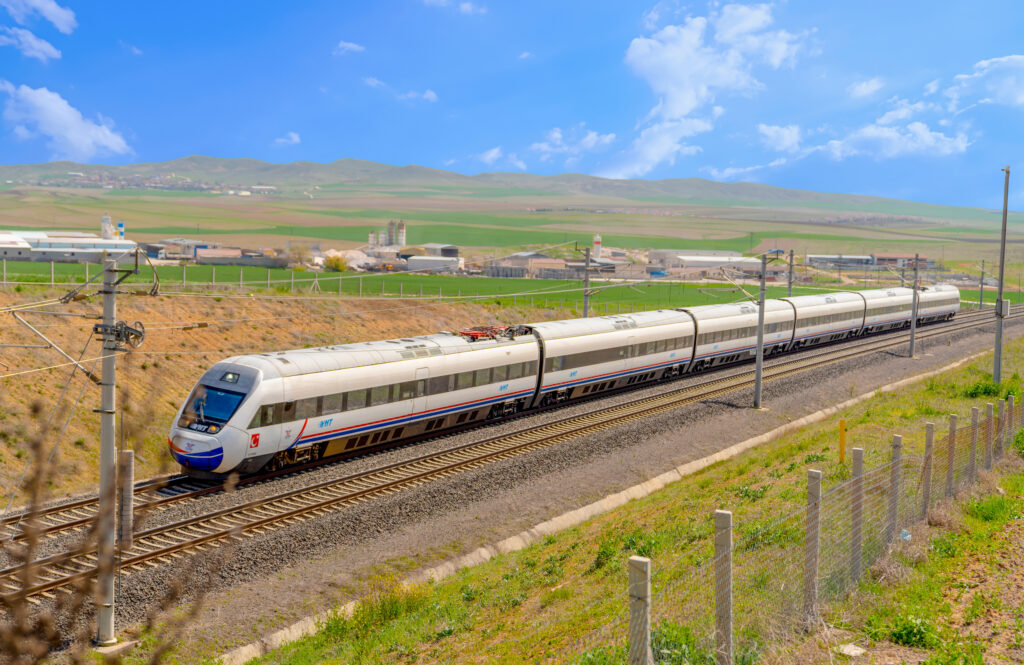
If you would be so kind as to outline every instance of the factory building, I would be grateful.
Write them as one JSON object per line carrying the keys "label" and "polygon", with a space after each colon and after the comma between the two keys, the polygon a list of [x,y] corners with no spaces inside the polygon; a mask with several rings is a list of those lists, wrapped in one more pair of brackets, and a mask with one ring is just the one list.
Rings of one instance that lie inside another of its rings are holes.
{"label": "factory building", "polygon": [[105,253],[111,258],[118,258],[123,262],[134,262],[133,252],[137,246],[135,242],[124,238],[124,222],[118,222],[117,231],[108,215],[102,218],[100,236],[91,233],[64,231],[57,232],[21,230],[0,230],[0,259],[31,261],[84,262],[97,263],[102,261]]}

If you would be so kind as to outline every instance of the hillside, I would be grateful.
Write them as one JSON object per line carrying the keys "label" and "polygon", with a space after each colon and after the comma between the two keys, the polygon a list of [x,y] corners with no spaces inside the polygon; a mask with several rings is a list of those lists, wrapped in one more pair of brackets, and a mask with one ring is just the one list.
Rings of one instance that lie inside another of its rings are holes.
{"label": "hillside", "polygon": [[69,173],[118,178],[185,178],[217,186],[270,185],[292,194],[318,186],[414,187],[424,189],[476,191],[498,197],[552,195],[586,198],[596,202],[620,201],[720,206],[734,205],[921,216],[944,219],[982,219],[991,217],[993,211],[930,204],[854,194],[824,193],[743,182],[733,183],[694,178],[655,180],[613,180],[581,174],[565,174],[546,176],[521,173],[484,173],[473,176],[415,165],[395,166],[357,159],[341,159],[330,163],[300,162],[281,164],[246,158],[229,159],[200,156],[190,156],[165,162],[143,163],[118,166],[83,164],[65,161],[40,164],[0,166],[0,182],[11,181],[12,185],[43,185],[67,182]]}

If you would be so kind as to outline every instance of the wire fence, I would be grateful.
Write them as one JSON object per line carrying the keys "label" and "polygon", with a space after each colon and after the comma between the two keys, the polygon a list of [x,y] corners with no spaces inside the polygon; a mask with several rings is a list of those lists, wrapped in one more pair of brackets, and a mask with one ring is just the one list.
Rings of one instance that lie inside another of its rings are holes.
{"label": "wire fence", "polygon": [[[1013,397],[972,411],[969,425],[961,425],[955,414],[940,428],[928,423],[923,454],[904,455],[902,437],[894,435],[888,462],[865,470],[863,449],[853,448],[852,476],[822,491],[822,472],[809,469],[806,506],[778,518],[734,525],[729,511],[716,511],[714,543],[699,543],[672,560],[652,562],[640,556],[629,559],[628,604],[621,598],[603,598],[572,616],[571,626],[548,622],[523,635],[523,658],[532,662],[604,663],[715,663],[719,665],[754,662],[786,649],[815,629],[834,604],[843,601],[865,578],[884,578],[891,548],[911,538],[911,528],[935,515],[936,505],[966,493],[985,471],[992,468],[1012,445],[1024,413]],[[570,629],[578,636],[567,644],[554,638]]]}

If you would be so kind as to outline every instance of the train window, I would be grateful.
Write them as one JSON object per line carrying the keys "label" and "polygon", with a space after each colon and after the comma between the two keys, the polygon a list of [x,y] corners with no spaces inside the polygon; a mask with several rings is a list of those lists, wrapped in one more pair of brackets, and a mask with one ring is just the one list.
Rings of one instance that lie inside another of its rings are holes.
{"label": "train window", "polygon": [[368,391],[365,389],[360,389],[347,392],[345,401],[346,403],[346,410],[353,410],[363,408],[367,405],[367,395]]}
{"label": "train window", "polygon": [[398,400],[403,401],[412,399],[417,395],[416,381],[409,381],[398,384]]}
{"label": "train window", "polygon": [[369,406],[376,406],[388,403],[391,385],[387,385],[385,386],[375,386],[370,391]]}
{"label": "train window", "polygon": [[538,368],[538,361],[533,360],[523,363],[523,375],[525,376],[536,375]]}
{"label": "train window", "polygon": [[460,390],[473,387],[473,372],[463,372],[456,375],[456,389]]}
{"label": "train window", "polygon": [[491,368],[485,368],[476,370],[474,384],[477,386],[482,386],[491,383]]}
{"label": "train window", "polygon": [[506,380],[508,374],[508,370],[507,366],[498,366],[493,369],[493,382],[502,382]]}
{"label": "train window", "polygon": [[564,357],[551,357],[546,360],[546,371],[549,372],[559,371],[563,369],[564,363]]}
{"label": "train window", "polygon": [[296,420],[295,416],[296,410],[296,404],[293,400],[289,402],[284,402],[281,417],[281,422],[290,422]]}
{"label": "train window", "polygon": [[667,347],[667,340],[660,340],[655,343],[655,352],[660,353],[666,351]]}
{"label": "train window", "polygon": [[653,342],[647,342],[643,351],[643,355],[649,355],[655,353],[657,349],[657,343],[652,341]]}
{"label": "train window", "polygon": [[426,379],[420,379],[415,382],[416,396],[419,397],[426,395]]}
{"label": "train window", "polygon": [[299,400],[295,403],[295,420],[304,420],[304,419],[317,417],[317,398],[310,398]]}
{"label": "train window", "polygon": [[322,399],[322,406],[321,410],[322,414],[331,414],[340,412],[344,410],[344,394],[342,393],[323,396]]}
{"label": "train window", "polygon": [[452,388],[454,377],[453,375],[446,375],[448,376],[432,377],[427,380],[427,391],[429,395],[439,394],[450,391]]}
{"label": "train window", "polygon": [[523,363],[515,363],[507,366],[508,374],[508,379],[512,380],[520,378],[523,376]]}

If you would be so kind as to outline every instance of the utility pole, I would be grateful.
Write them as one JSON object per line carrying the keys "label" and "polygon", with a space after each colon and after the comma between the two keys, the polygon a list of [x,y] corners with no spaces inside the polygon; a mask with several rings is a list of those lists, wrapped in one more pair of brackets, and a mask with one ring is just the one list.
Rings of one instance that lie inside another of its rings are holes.
{"label": "utility pole", "polygon": [[789,253],[788,287],[787,292],[787,297],[792,297],[792,292],[794,273],[794,251],[792,248]]}
{"label": "utility pole", "polygon": [[116,259],[105,259],[102,295],[103,313],[102,325],[97,332],[101,332],[103,353],[102,362],[100,422],[100,479],[98,513],[98,547],[97,630],[95,643],[99,646],[109,646],[117,642],[114,630],[115,516],[115,486],[116,468],[115,454],[116,356],[118,348],[115,330],[116,326],[116,290],[117,286]]}
{"label": "utility pole", "polygon": [[591,255],[591,247],[587,246],[584,250],[585,254],[585,267],[584,280],[583,303],[583,317],[586,318],[589,316],[590,302],[590,277]]}
{"label": "utility pole", "polygon": [[981,273],[979,283],[979,310],[981,310],[983,306],[984,281],[985,267],[985,262],[986,261],[982,260],[981,269]]}
{"label": "utility pole", "polygon": [[761,268],[759,301],[756,354],[755,370],[754,409],[760,409],[762,402],[762,380],[764,345],[764,325],[766,302],[766,276],[767,254],[761,254]]}
{"label": "utility pole", "polygon": [[1002,221],[998,287],[996,306],[995,351],[994,355],[993,382],[998,386],[1001,382],[1001,373],[1004,318],[1008,315],[1009,303],[1003,301],[1007,218],[1010,166],[1008,165],[1003,169],[1005,173],[1004,190],[1004,199]]}
{"label": "utility pole", "polygon": [[912,301],[912,313],[910,334],[909,357],[913,358],[915,354],[916,332],[918,315],[919,301],[919,254],[915,253],[914,262],[914,275]]}

